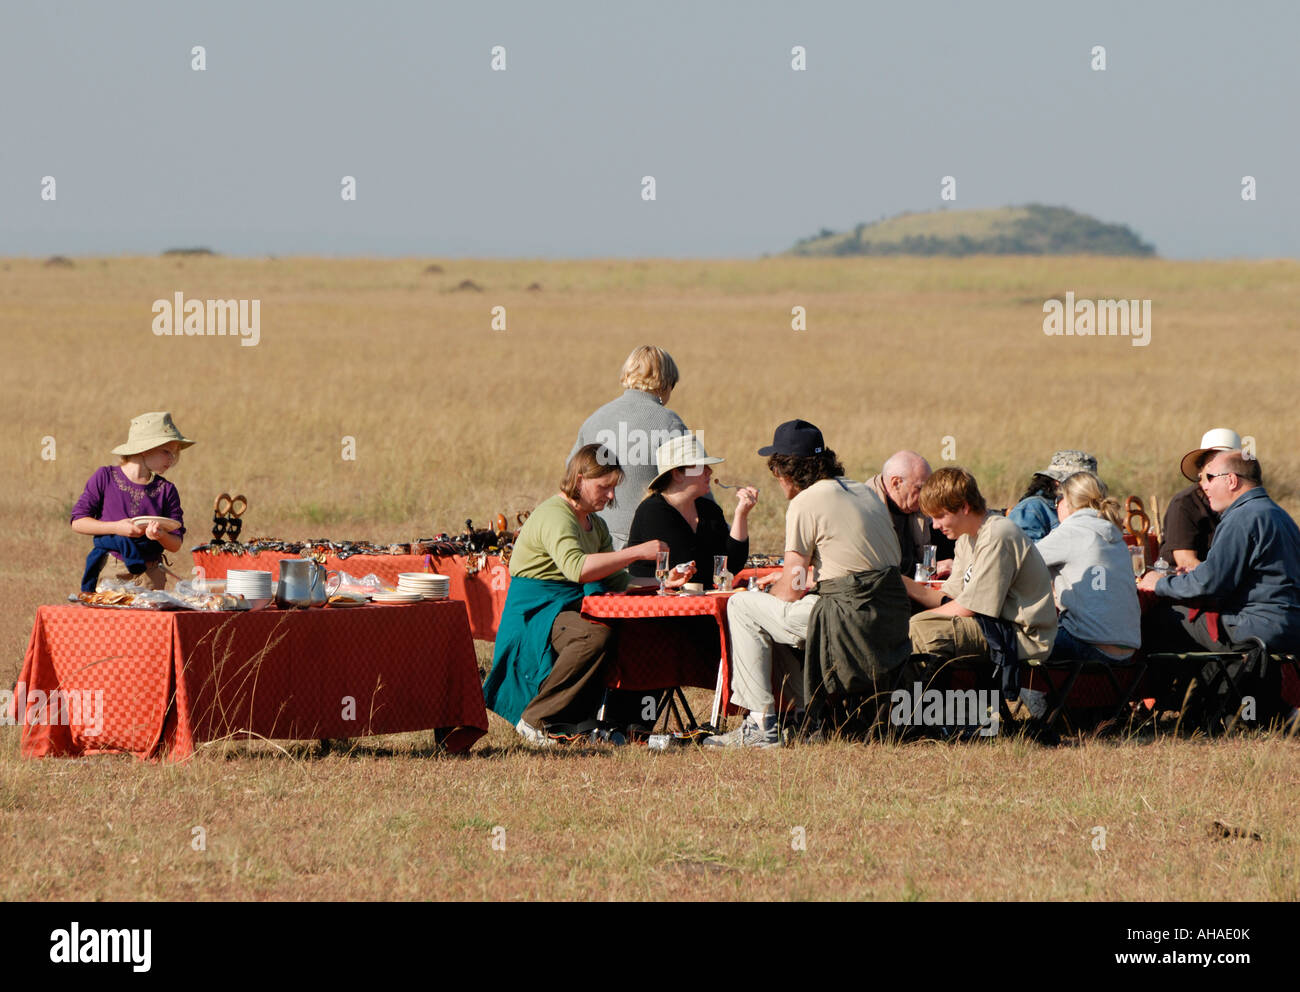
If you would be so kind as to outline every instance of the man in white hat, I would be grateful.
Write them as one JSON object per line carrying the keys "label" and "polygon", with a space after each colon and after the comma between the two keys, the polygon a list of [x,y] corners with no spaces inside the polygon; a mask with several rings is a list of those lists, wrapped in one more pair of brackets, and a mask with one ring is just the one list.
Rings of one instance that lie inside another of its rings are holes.
{"label": "man in white hat", "polygon": [[1176,604],[1157,608],[1144,624],[1158,648],[1170,650],[1205,649],[1216,651],[1260,639],[1272,652],[1300,651],[1300,529],[1289,515],[1268,497],[1263,485],[1261,463],[1234,450],[1211,451],[1201,467],[1199,483],[1212,509],[1222,518],[1205,561],[1187,573],[1165,576],[1150,570],[1139,579],[1138,587]]}
{"label": "man in white hat", "polygon": [[1215,452],[1241,450],[1241,439],[1236,432],[1226,428],[1214,428],[1202,435],[1200,446],[1185,455],[1180,464],[1182,475],[1194,483],[1175,494],[1166,510],[1163,527],[1163,539],[1158,555],[1179,568],[1194,569],[1205,559],[1219,521],[1219,515],[1211,506],[1204,491],[1197,481],[1199,470]]}

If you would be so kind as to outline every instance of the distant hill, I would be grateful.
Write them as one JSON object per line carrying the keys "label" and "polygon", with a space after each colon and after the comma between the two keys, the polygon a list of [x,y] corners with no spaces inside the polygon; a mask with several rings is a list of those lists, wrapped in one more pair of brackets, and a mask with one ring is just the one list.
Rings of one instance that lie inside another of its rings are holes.
{"label": "distant hill", "polygon": [[824,229],[815,236],[799,240],[789,253],[796,255],[854,256],[911,255],[961,256],[975,254],[1018,255],[1090,254],[1101,255],[1153,256],[1156,250],[1123,224],[1108,224],[1069,209],[1033,204],[1019,207],[906,213],[870,224],[859,224],[851,232],[839,233]]}

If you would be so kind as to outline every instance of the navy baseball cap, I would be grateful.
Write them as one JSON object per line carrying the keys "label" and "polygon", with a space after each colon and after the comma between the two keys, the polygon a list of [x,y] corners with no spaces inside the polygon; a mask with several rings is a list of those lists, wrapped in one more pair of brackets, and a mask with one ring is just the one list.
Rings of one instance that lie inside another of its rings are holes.
{"label": "navy baseball cap", "polygon": [[794,420],[783,423],[776,428],[772,444],[759,449],[759,456],[782,455],[807,456],[823,453],[825,447],[822,433],[815,425],[802,420]]}

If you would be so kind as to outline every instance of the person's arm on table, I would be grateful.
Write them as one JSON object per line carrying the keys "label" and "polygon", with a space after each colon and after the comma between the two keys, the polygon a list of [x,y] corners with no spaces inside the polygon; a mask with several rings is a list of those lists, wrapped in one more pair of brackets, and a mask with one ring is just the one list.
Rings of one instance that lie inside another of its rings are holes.
{"label": "person's arm on table", "polygon": [[928,585],[905,576],[901,576],[907,594],[909,599],[927,609],[935,608],[942,602],[944,595],[942,591]]}
{"label": "person's arm on table", "polygon": [[1162,597],[1178,600],[1221,597],[1242,585],[1250,554],[1247,533],[1239,528],[1221,526],[1216,534],[1215,540],[1205,561],[1191,571],[1171,576],[1164,576],[1152,571],[1147,572],[1138,580],[1138,587]]}
{"label": "person's arm on table", "polygon": [[[637,545],[633,545],[618,551],[599,552],[583,556],[578,569],[577,581],[584,583],[604,579],[639,560],[653,560],[657,553],[669,551],[666,541],[650,540]],[[570,569],[562,564],[567,576]]]}
{"label": "person's arm on table", "polygon": [[769,592],[777,598],[787,602],[796,602],[810,591],[810,586],[815,585],[815,581],[810,581],[809,571],[810,557],[788,549],[784,556],[783,572],[761,577],[756,581],[760,588],[767,588]]}

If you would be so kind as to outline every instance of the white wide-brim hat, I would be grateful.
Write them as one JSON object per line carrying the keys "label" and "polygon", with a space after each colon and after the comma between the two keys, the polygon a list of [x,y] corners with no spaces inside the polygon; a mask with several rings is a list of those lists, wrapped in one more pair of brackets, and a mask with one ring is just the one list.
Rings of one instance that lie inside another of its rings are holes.
{"label": "white wide-brim hat", "polygon": [[665,474],[676,468],[697,467],[725,462],[724,458],[709,456],[696,435],[688,433],[671,439],[660,446],[656,453],[657,476],[655,481],[659,481]]}
{"label": "white wide-brim hat", "polygon": [[128,438],[126,442],[112,449],[113,454],[127,456],[142,453],[173,442],[179,443],[182,449],[192,446],[195,442],[184,437],[175,425],[169,412],[149,412],[133,418],[130,425]]}
{"label": "white wide-brim hat", "polygon": [[1197,463],[1204,454],[1211,451],[1237,450],[1241,448],[1241,438],[1235,431],[1225,428],[1217,428],[1207,431],[1201,438],[1200,447],[1189,452],[1183,458],[1180,466],[1183,476],[1194,482],[1198,481],[1198,468]]}

